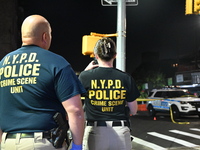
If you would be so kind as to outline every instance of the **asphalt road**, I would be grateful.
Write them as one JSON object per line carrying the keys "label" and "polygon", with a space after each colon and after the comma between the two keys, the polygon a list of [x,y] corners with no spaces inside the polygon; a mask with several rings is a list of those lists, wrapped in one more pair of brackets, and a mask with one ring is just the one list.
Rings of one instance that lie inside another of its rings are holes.
{"label": "asphalt road", "polygon": [[178,149],[196,150],[200,150],[200,120],[198,116],[186,116],[172,122],[171,118],[169,114],[161,114],[161,113],[156,115],[156,118],[150,117],[149,117],[147,111],[142,111],[144,112],[138,112],[138,114],[130,117],[131,125],[131,133],[134,138],[133,143],[133,149],[136,150],[162,150],[173,149],[180,150]]}

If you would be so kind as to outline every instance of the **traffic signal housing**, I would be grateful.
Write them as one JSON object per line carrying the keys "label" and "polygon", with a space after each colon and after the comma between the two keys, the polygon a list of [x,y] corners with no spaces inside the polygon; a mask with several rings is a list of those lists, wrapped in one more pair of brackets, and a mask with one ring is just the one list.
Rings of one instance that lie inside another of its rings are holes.
{"label": "traffic signal housing", "polygon": [[103,37],[98,36],[88,35],[84,35],[82,38],[82,54],[85,55],[90,55],[90,57],[94,57],[94,48],[98,40],[102,38]]}
{"label": "traffic signal housing", "polygon": [[194,12],[195,14],[199,14],[200,8],[200,0],[194,0]]}
{"label": "traffic signal housing", "polygon": [[193,14],[193,0],[186,0],[185,7],[185,15],[188,15]]}

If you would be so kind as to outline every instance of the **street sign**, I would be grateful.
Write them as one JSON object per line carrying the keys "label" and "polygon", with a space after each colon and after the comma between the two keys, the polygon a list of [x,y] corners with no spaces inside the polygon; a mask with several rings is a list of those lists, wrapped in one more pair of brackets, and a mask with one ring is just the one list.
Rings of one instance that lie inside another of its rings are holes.
{"label": "street sign", "polygon": [[[101,0],[102,7],[103,6],[117,6],[118,0]],[[137,6],[138,4],[138,0],[126,0],[126,6]]]}

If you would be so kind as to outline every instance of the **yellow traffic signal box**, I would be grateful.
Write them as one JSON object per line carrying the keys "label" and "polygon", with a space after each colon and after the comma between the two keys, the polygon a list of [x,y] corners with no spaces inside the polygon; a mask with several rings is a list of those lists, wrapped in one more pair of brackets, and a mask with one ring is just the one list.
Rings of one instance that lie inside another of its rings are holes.
{"label": "yellow traffic signal box", "polygon": [[194,13],[197,13],[195,14],[199,13],[200,9],[200,0],[194,0]]}
{"label": "yellow traffic signal box", "polygon": [[95,46],[97,41],[103,37],[96,36],[86,35],[85,34],[82,38],[82,54],[85,55],[90,55],[90,57],[94,57],[93,50],[94,52],[94,48]]}
{"label": "yellow traffic signal box", "polygon": [[193,0],[186,0],[185,7],[185,15],[188,15],[193,14]]}

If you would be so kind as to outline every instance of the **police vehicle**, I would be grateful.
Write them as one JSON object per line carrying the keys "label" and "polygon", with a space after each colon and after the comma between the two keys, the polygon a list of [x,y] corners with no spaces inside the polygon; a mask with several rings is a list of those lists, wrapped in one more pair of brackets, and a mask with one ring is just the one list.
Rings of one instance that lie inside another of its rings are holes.
{"label": "police vehicle", "polygon": [[190,93],[187,89],[153,89],[149,94],[148,100],[149,99],[153,99],[147,102],[147,109],[149,113],[150,116],[155,116],[157,112],[172,112],[174,118],[178,118],[182,115],[198,115],[200,118],[200,98],[196,97]]}

